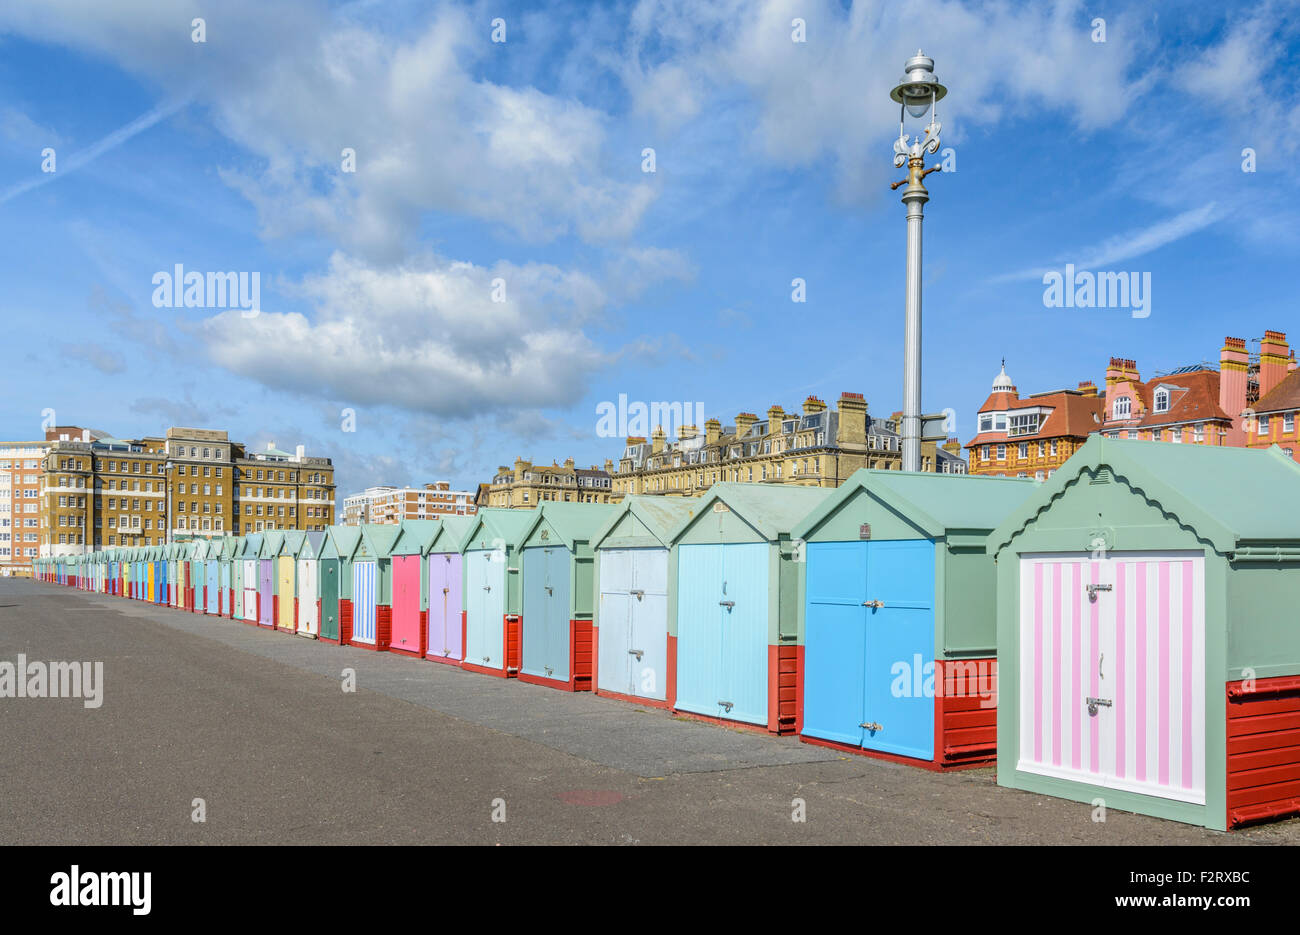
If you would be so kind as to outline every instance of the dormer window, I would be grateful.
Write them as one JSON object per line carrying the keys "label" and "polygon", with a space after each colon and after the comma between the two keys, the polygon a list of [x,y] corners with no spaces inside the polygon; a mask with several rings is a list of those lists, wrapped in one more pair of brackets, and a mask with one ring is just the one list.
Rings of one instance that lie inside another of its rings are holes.
{"label": "dormer window", "polygon": [[1157,413],[1167,412],[1169,408],[1169,391],[1163,388],[1156,391],[1154,398],[1154,411]]}
{"label": "dormer window", "polygon": [[979,415],[979,432],[982,433],[993,431],[993,413],[985,413]]}
{"label": "dormer window", "polygon": [[1131,399],[1128,397],[1118,397],[1113,404],[1113,417],[1116,419],[1126,419],[1130,417],[1131,413]]}

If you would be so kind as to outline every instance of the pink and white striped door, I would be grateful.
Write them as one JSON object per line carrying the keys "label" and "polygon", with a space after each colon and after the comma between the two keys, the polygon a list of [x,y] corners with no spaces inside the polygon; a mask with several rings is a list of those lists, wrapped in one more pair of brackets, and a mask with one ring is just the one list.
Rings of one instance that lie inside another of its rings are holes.
{"label": "pink and white striped door", "polygon": [[1020,669],[1020,770],[1171,799],[1205,803],[1204,592],[1204,557],[1194,552],[1146,553],[1112,553],[1102,560],[1078,556],[1025,556],[1021,562]]}

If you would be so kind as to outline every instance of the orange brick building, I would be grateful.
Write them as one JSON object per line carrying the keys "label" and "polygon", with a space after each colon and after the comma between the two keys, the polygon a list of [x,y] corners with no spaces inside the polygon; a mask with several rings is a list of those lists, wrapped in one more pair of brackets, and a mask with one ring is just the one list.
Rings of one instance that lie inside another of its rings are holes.
{"label": "orange brick building", "polygon": [[1021,398],[1016,387],[1006,373],[1005,364],[992,385],[992,392],[978,410],[978,434],[966,444],[970,474],[1047,478],[1099,427],[1103,402],[1098,396],[1095,383],[1081,382],[1077,389],[1040,393]]}

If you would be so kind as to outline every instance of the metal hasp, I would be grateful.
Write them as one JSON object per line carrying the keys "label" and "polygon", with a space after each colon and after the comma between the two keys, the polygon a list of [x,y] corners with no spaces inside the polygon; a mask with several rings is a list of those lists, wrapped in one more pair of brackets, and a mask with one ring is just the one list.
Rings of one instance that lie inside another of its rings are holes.
{"label": "metal hasp", "polygon": [[1094,717],[1097,715],[1099,706],[1112,707],[1112,700],[1092,697],[1086,699],[1087,708],[1089,715]]}
{"label": "metal hasp", "polygon": [[[893,191],[906,184],[901,200],[907,207],[907,233],[904,360],[904,401],[901,434],[902,470],[915,472],[921,470],[922,223],[924,205],[930,198],[923,182],[926,175],[940,170],[940,166],[924,169],[924,154],[939,152],[941,126],[937,118],[936,105],[947,93],[934,74],[934,61],[919,51],[905,63],[905,75],[889,94],[900,106],[900,134],[894,145],[894,166],[908,168],[908,178],[890,185]],[[922,117],[929,111],[931,116],[923,138],[909,139],[905,129],[905,116]]]}
{"label": "metal hasp", "polygon": [[718,706],[724,709],[729,714],[734,706],[734,702],[722,701],[718,701]]}
{"label": "metal hasp", "polygon": [[735,607],[735,601],[726,600],[724,601],[719,601],[719,605],[725,607],[729,610]]}
{"label": "metal hasp", "polygon": [[862,606],[877,609],[884,607],[884,602],[880,600],[871,600],[862,602]]}
{"label": "metal hasp", "polygon": [[877,732],[883,730],[883,724],[876,722],[866,722],[859,724],[860,728],[873,732]]}
{"label": "metal hasp", "polygon": [[1088,600],[1092,603],[1096,603],[1097,599],[1097,592],[1101,591],[1108,592],[1112,590],[1112,585],[1108,584],[1087,584]]}

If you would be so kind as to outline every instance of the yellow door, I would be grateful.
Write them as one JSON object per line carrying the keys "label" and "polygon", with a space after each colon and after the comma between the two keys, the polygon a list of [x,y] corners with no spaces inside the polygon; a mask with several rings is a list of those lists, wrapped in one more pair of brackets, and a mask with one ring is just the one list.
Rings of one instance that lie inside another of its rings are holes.
{"label": "yellow door", "polygon": [[285,629],[294,630],[296,626],[294,614],[294,558],[280,555],[277,559],[278,569],[278,612],[277,627]]}
{"label": "yellow door", "polygon": [[155,570],[153,562],[148,564],[147,589],[146,600],[152,601],[155,591]]}

